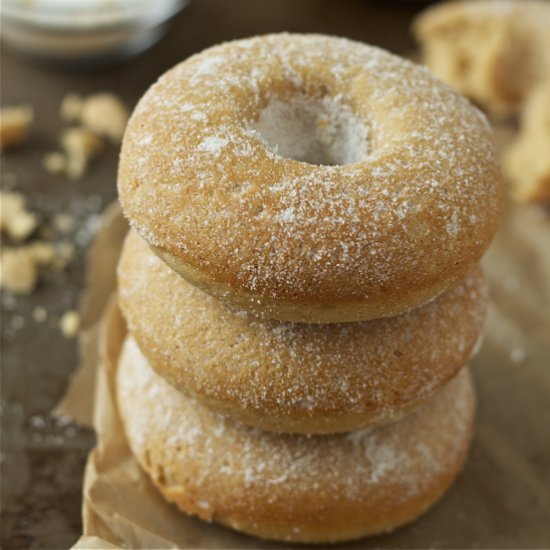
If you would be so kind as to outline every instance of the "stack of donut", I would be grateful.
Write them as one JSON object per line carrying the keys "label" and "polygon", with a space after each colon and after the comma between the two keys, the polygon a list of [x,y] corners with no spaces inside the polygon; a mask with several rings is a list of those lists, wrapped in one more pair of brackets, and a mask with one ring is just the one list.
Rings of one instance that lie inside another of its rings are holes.
{"label": "stack of donut", "polygon": [[119,262],[119,304],[129,327],[117,370],[118,403],[132,453],[165,497],[185,512],[264,538],[301,542],[341,541],[390,530],[416,518],[444,494],[464,463],[471,437],[475,398],[467,365],[480,341],[487,296],[483,274],[477,264],[493,237],[500,213],[499,169],[486,121],[475,108],[424,69],[376,48],[334,37],[279,34],[231,42],[201,52],[166,73],[141,99],[126,130],[119,167],[119,199],[132,227]]}

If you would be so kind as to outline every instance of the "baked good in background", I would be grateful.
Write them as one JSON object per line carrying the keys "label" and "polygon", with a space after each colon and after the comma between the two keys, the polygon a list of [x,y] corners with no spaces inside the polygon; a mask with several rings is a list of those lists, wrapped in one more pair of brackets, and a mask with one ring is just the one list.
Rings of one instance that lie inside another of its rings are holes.
{"label": "baked good in background", "polygon": [[131,231],[126,240],[118,267],[119,304],[132,335],[153,368],[177,389],[197,399],[210,408],[253,426],[274,431],[309,433],[343,432],[395,420],[439,391],[474,355],[482,330],[487,301],[487,289],[481,269],[477,269],[456,287],[429,303],[399,316],[365,322],[323,325],[261,320],[246,312],[234,310],[191,285],[161,261],[135,232]]}
{"label": "baked good in background", "polygon": [[414,32],[422,47],[424,62],[441,78],[488,110],[499,113],[517,113],[533,89],[550,74],[550,3],[546,0],[466,0],[438,4],[423,11],[414,23]]}
{"label": "baked good in background", "polygon": [[521,116],[520,129],[519,133],[505,152],[503,159],[503,167],[505,175],[510,182],[513,196],[521,202],[534,203],[550,203],[550,70],[547,79],[536,87],[527,100]]}
{"label": "baked good in background", "polygon": [[475,399],[468,369],[464,369],[437,395],[399,422],[363,431],[331,436],[309,436],[263,432],[219,415],[179,392],[153,371],[131,337],[126,340],[119,362],[116,385],[118,405],[130,446],[137,460],[166,498],[187,513],[265,538],[299,542],[329,542],[345,540],[387,531],[413,520],[439,499],[461,469],[470,443]]}
{"label": "baked good in background", "polygon": [[261,316],[288,321],[321,323],[358,321],[399,314],[418,306],[460,283],[475,267],[494,235],[500,214],[500,172],[486,119],[465,100],[422,68],[379,49],[348,40],[326,36],[277,34],[237,41],[210,48],[168,71],[142,98],[132,116],[123,141],[118,180],[121,205],[131,224],[172,269],[212,296]]}

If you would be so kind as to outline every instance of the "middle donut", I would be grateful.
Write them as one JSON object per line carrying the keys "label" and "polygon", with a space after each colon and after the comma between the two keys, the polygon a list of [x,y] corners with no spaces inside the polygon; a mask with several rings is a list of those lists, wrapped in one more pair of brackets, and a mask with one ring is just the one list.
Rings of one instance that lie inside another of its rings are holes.
{"label": "middle donut", "polygon": [[153,368],[172,385],[213,409],[250,425],[272,431],[303,433],[332,433],[349,431],[394,420],[431,396],[457,373],[474,354],[482,331],[487,299],[487,290],[482,271],[479,267],[458,286],[427,304],[399,316],[364,322],[321,325],[262,320],[248,313],[234,310],[192,286],[160,260],[133,230],[127,237],[118,267],[119,303],[131,333]]}

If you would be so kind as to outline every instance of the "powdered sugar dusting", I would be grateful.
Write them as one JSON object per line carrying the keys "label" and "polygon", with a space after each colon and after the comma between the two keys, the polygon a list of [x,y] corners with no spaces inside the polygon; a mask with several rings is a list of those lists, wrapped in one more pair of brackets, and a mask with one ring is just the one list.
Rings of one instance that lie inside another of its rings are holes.
{"label": "powdered sugar dusting", "polygon": [[[293,507],[307,501],[314,515],[338,502],[355,502],[359,505],[376,506],[377,502],[386,502],[389,494],[393,501],[403,501],[429,490],[441,472],[455,472],[463,457],[469,438],[473,413],[473,395],[468,371],[464,371],[435,398],[398,423],[347,435],[327,436],[278,435],[253,429],[218,415],[181,394],[154,373],[130,338],[125,344],[118,372],[118,400],[131,447],[139,460],[170,498],[177,501],[179,494],[208,504],[213,514],[217,507],[239,509],[243,502],[248,502],[247,513],[254,514],[255,502],[262,502],[262,510]],[[311,500],[311,494],[319,494],[319,499]]]}
{"label": "powdered sugar dusting", "polygon": [[295,220],[295,212],[294,208],[290,207],[280,212],[277,216],[277,220],[282,223],[284,223],[291,222]]}
{"label": "powdered sugar dusting", "polygon": [[[343,39],[319,36],[281,34],[222,44],[187,60],[164,75],[141,100],[130,121],[122,149],[119,176],[121,206],[133,225],[146,240],[218,279],[256,295],[291,300],[345,299],[384,300],[389,289],[406,288],[411,294],[444,273],[457,280],[466,275],[491,240],[500,213],[498,164],[485,118],[465,100],[435,78],[428,71],[381,50]],[[305,119],[315,121],[316,139],[288,141],[287,111],[292,112],[297,104],[302,115],[298,135]],[[284,159],[281,154],[315,161],[311,164]],[[151,145],[140,145],[145,135],[150,135]],[[194,105],[194,109],[182,111],[181,105]],[[328,160],[333,166],[314,164]]]}
{"label": "powdered sugar dusting", "polygon": [[[433,394],[470,359],[482,329],[487,299],[485,282],[479,269],[458,286],[430,303],[401,316],[351,324],[310,325],[261,320],[252,315],[232,309],[194,287],[163,263],[133,231],[126,241],[119,265],[119,303],[132,333],[152,365],[178,388],[208,400],[209,406],[228,406],[233,414],[240,411],[252,416],[243,416],[245,421],[268,422],[271,429],[295,431],[299,422],[317,421],[316,430],[326,431],[345,430],[372,423],[387,422]],[[287,212],[284,223],[292,224],[293,212]]]}
{"label": "powdered sugar dusting", "polygon": [[212,154],[217,156],[228,143],[227,139],[215,136],[211,136],[205,138],[197,147],[197,151],[204,151]]}

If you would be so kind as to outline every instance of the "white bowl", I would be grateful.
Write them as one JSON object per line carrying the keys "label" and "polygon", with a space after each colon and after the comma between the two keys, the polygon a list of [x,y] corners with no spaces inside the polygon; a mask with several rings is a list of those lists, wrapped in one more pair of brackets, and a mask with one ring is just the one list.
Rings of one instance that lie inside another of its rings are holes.
{"label": "white bowl", "polygon": [[2,0],[1,9],[2,37],[5,43],[28,55],[38,59],[58,62],[66,65],[99,64],[134,55],[156,43],[164,34],[168,21],[187,4],[189,0]]}

